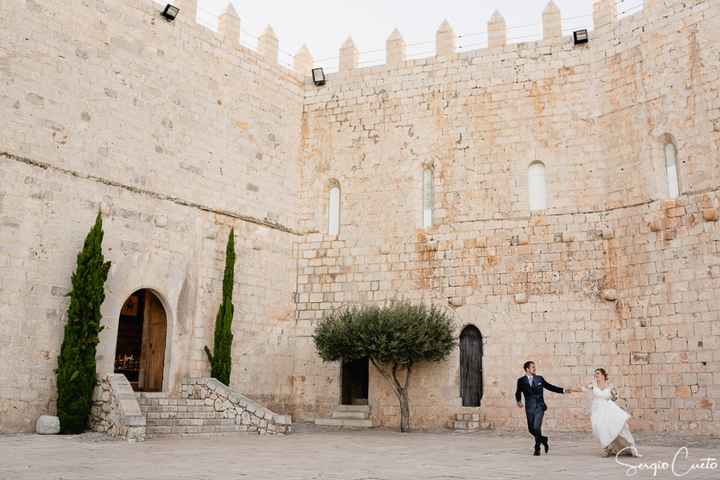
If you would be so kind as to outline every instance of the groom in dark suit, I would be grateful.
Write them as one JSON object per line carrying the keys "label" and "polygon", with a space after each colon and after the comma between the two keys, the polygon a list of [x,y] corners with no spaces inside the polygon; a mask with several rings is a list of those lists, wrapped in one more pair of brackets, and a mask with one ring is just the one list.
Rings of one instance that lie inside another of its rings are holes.
{"label": "groom in dark suit", "polygon": [[525,396],[525,408],[529,432],[535,439],[534,456],[540,456],[540,446],[543,445],[546,454],[549,449],[548,437],[542,435],[542,423],[545,410],[547,410],[543,395],[544,389],[561,394],[571,391],[553,385],[545,381],[543,377],[535,374],[536,368],[534,362],[526,361],[523,366],[526,374],[517,380],[517,386],[515,394],[516,401],[519,408],[523,407],[521,400],[521,394]]}

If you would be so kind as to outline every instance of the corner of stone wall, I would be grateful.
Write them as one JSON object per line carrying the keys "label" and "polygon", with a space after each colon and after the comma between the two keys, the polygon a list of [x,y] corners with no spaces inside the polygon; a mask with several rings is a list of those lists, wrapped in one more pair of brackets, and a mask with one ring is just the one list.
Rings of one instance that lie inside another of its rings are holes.
{"label": "corner of stone wall", "polygon": [[134,392],[130,384],[123,374],[106,374],[98,377],[98,382],[94,391],[90,419],[90,427],[93,431],[106,433],[110,436],[123,439],[129,442],[145,441],[146,419],[141,410]]}
{"label": "corner of stone wall", "polygon": [[213,406],[214,410],[229,412],[226,417],[234,416],[239,424],[247,426],[247,431],[256,431],[260,434],[286,434],[292,432],[292,421],[290,415],[280,415],[275,413],[252,400],[234,391],[214,378],[187,378],[182,383],[180,389],[181,398],[205,400],[206,404]]}

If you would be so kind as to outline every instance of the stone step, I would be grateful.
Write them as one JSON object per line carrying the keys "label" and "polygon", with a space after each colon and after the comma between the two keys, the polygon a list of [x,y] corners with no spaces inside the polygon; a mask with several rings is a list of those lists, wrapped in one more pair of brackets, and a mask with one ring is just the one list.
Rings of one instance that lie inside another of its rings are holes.
{"label": "stone step", "polygon": [[163,412],[159,413],[151,412],[145,415],[145,416],[148,421],[153,420],[180,419],[210,420],[219,419],[234,419],[234,417],[228,417],[222,412],[203,412],[199,413],[181,412]]}
{"label": "stone step", "polygon": [[335,411],[352,412],[365,412],[369,414],[370,410],[370,405],[338,405],[335,409]]}
{"label": "stone step", "polygon": [[154,426],[148,425],[146,428],[146,435],[150,437],[154,437],[166,435],[186,435],[209,434],[213,434],[235,432],[256,432],[258,428],[249,427],[245,425],[222,425],[200,426]]}
{"label": "stone step", "polygon": [[139,404],[156,405],[174,405],[195,404],[200,405],[205,404],[205,400],[192,399],[174,398],[167,398],[145,399],[141,398],[137,400]]}
{"label": "stone step", "polygon": [[318,418],[314,421],[316,425],[325,426],[347,427],[364,428],[372,428],[373,426],[371,419],[349,419],[327,418]]}
{"label": "stone step", "polygon": [[457,413],[455,416],[455,420],[460,421],[475,422],[479,422],[480,420],[480,414],[478,413]]}
{"label": "stone step", "polygon": [[226,418],[225,413],[224,412],[204,411],[149,411],[143,413],[147,419],[183,418],[211,419],[214,418]]}
{"label": "stone step", "polygon": [[454,425],[454,430],[459,431],[476,431],[480,430],[480,423],[471,421],[455,421],[453,427]]}
{"label": "stone step", "polygon": [[369,412],[365,411],[341,411],[335,410],[332,415],[332,418],[337,419],[369,419]]}
{"label": "stone step", "polygon": [[177,419],[171,418],[169,419],[148,419],[146,423],[147,426],[206,426],[229,425],[235,425],[236,423],[234,419],[194,419],[190,418],[186,419]]}
{"label": "stone step", "polygon": [[212,405],[196,404],[184,404],[162,405],[158,405],[138,404],[143,412],[158,411],[158,412],[163,411],[213,411],[214,409]]}
{"label": "stone step", "polygon": [[210,410],[208,411],[214,411],[213,406],[203,405],[205,404],[175,405],[149,405],[141,404],[140,407],[143,411],[202,411]]}

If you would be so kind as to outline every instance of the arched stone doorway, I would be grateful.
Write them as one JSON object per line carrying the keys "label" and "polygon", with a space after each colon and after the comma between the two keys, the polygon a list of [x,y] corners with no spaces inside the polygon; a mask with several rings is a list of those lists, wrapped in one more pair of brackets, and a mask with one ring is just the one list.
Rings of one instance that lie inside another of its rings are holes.
{"label": "arched stone doorway", "polygon": [[478,328],[472,325],[468,325],[461,332],[459,345],[460,351],[460,388],[463,406],[479,406],[483,395],[482,359],[483,353],[482,336]]}
{"label": "arched stone doorway", "polygon": [[135,391],[162,391],[167,327],[167,320],[165,310],[161,301],[151,290],[143,289],[137,291],[130,295],[123,305],[120,315],[115,356],[114,372],[125,374]]}

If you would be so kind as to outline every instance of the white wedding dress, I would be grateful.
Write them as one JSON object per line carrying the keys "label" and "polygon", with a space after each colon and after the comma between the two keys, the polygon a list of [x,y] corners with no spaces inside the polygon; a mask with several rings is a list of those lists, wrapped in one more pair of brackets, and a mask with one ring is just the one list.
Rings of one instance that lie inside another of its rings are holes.
{"label": "white wedding dress", "polygon": [[627,455],[639,456],[636,448],[634,439],[627,424],[630,415],[616,404],[612,399],[613,386],[609,385],[601,390],[596,384],[586,386],[584,390],[592,392],[591,418],[593,435],[598,439],[604,449],[606,455],[615,455],[621,452]]}

